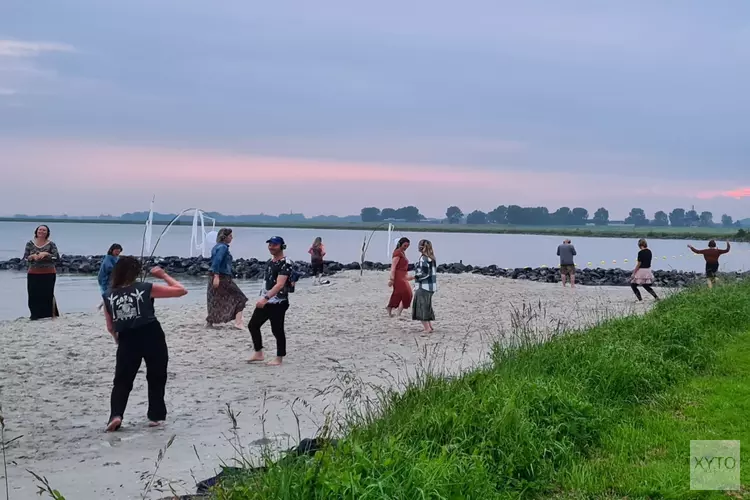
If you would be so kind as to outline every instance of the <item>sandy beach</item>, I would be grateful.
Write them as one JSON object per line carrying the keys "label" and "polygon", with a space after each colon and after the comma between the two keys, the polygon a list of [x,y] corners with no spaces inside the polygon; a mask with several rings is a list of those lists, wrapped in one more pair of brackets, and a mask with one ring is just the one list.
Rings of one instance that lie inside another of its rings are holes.
{"label": "sandy beach", "polygon": [[[560,286],[471,275],[439,275],[439,290],[434,299],[437,318],[433,335],[423,335],[419,324],[410,320],[389,319],[384,308],[390,293],[385,272],[347,272],[332,277],[330,287],[305,287],[293,295],[287,317],[288,355],[282,368],[246,363],[251,351],[249,332],[227,325],[214,331],[204,328],[205,304],[157,306],[157,314],[165,330],[170,351],[167,392],[168,422],[162,429],[147,428],[145,365],[136,379],[121,432],[104,434],[117,349],[106,330],[102,314],[68,314],[59,319],[32,323],[25,319],[0,322],[0,398],[6,423],[6,441],[19,437],[7,449],[10,499],[35,498],[37,487],[27,469],[44,476],[69,499],[140,498],[157,456],[172,435],[176,436],[158,471],[163,493],[154,490],[150,498],[164,497],[168,481],[179,494],[195,493],[195,481],[215,475],[222,461],[229,463],[238,455],[230,442],[232,423],[225,411],[228,403],[237,416],[238,433],[248,455],[257,455],[263,444],[284,448],[295,445],[299,437],[313,437],[328,415],[345,404],[341,391],[320,392],[331,386],[352,384],[350,377],[379,385],[396,385],[425,364],[454,374],[486,360],[491,343],[510,328],[513,307],[521,309],[526,304],[544,313],[532,321],[539,328],[575,328],[596,322],[604,317],[645,311],[653,304],[647,293],[639,305],[628,287],[579,287],[574,290]],[[275,343],[267,324],[263,332],[267,358],[275,354]],[[245,324],[250,317],[252,304],[247,308]]]}

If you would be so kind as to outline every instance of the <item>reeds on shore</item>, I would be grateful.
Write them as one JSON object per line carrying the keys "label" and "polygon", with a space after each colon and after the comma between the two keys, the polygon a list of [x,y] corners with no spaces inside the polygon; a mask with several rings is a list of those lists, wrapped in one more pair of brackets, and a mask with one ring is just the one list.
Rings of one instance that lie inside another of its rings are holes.
{"label": "reeds on shore", "polygon": [[[265,473],[233,474],[212,492],[218,499],[378,499],[467,498],[471,499],[568,497],[563,484],[595,482],[596,478],[574,477],[586,473],[582,463],[595,460],[610,432],[631,417],[634,411],[658,400],[672,388],[710,367],[717,350],[750,326],[750,283],[741,281],[710,290],[697,288],[666,298],[647,314],[608,320],[584,331],[566,332],[557,325],[543,325],[544,307],[527,305],[515,311],[512,331],[499,333],[490,364],[456,377],[446,377],[429,364],[403,387],[378,391],[377,404],[351,405],[340,427],[326,426],[330,433],[342,436],[336,447],[328,447],[316,454],[277,464],[267,460]],[[627,492],[610,491],[614,498],[627,497]],[[685,496],[691,493],[685,484]]]}

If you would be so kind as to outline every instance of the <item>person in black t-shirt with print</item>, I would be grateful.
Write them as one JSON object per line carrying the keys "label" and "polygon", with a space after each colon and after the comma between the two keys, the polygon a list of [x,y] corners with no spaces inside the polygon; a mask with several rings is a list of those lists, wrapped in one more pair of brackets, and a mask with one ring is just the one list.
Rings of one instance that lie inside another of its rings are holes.
{"label": "person in black t-shirt with print", "polygon": [[637,264],[631,277],[631,287],[639,302],[643,300],[638,287],[640,284],[647,292],[653,296],[656,301],[660,299],[651,287],[654,277],[651,269],[652,253],[647,247],[647,243],[645,239],[639,239],[638,244],[639,250],[637,258]]}
{"label": "person in black t-shirt with print", "polygon": [[248,326],[252,338],[254,353],[249,362],[264,361],[261,327],[270,320],[272,333],[276,339],[277,345],[277,357],[266,364],[273,366],[281,365],[283,358],[286,354],[286,340],[284,328],[285,314],[289,307],[288,290],[288,280],[292,273],[292,266],[286,259],[284,253],[286,245],[282,237],[274,236],[267,241],[269,251],[272,257],[267,263],[264,275],[262,297],[256,302],[256,307],[250,320]]}
{"label": "person in black t-shirt with print", "polygon": [[111,283],[108,290],[102,294],[105,304],[105,316],[107,328],[117,345],[115,374],[111,396],[111,413],[106,429],[109,433],[120,429],[133,383],[143,361],[145,361],[148,390],[148,406],[147,417],[151,427],[159,426],[166,419],[167,411],[164,398],[167,379],[168,353],[165,335],[154,309],[154,299],[181,297],[188,293],[183,285],[157,266],[150,271],[152,275],[165,281],[166,285],[137,281],[141,271],[141,262],[133,256],[125,256],[120,258],[112,270]]}

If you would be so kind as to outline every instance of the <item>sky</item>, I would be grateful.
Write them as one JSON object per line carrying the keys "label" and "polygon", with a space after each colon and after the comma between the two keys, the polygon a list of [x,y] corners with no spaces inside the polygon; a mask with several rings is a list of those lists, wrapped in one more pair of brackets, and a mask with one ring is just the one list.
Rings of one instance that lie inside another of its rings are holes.
{"label": "sky", "polygon": [[612,218],[624,218],[633,206],[652,212],[681,207],[748,218],[750,212],[750,3],[746,0],[610,0],[469,0],[454,2],[380,0],[366,3],[349,1],[161,0],[38,2],[2,0],[0,12],[0,214],[114,214],[147,209],[153,194],[160,213],[195,207],[231,214],[267,213],[356,214],[365,206],[392,207],[415,205],[428,217],[441,217],[449,205],[458,205],[466,213],[512,204],[527,206],[608,208]]}

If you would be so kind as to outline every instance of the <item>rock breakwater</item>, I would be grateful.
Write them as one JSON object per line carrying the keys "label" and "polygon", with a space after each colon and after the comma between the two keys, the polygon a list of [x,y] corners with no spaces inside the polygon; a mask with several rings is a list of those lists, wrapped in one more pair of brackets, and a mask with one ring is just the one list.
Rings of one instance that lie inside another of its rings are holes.
{"label": "rock breakwater", "polygon": [[[482,267],[460,263],[438,265],[438,273],[451,274],[473,273],[482,275],[540,282],[557,283],[561,280],[558,268],[524,268],[508,269],[493,265]],[[147,262],[148,266],[158,265],[164,268],[167,272],[176,276],[200,277],[209,274],[210,259],[199,257],[186,258],[173,256],[153,258]],[[579,268],[576,273],[577,284],[592,286],[628,286],[632,271],[623,269]],[[59,273],[96,275],[98,272],[103,256],[62,255],[57,267]],[[667,271],[655,270],[655,287],[683,287],[704,279],[703,273],[671,270]],[[241,259],[234,260],[234,273],[236,278],[247,279],[262,279],[265,262],[254,258],[248,259]],[[360,264],[355,262],[347,264],[330,261],[326,261],[326,274],[330,275],[347,270],[360,270]],[[17,257],[6,261],[0,261],[0,270],[26,271],[26,263]],[[389,269],[389,264],[378,263],[366,261],[363,265],[364,270],[385,271]],[[750,272],[734,273],[719,273],[721,277],[732,279],[750,278]],[[309,262],[303,261],[295,261],[297,268],[305,275],[309,275],[311,270]],[[411,263],[410,270],[414,270]]]}

